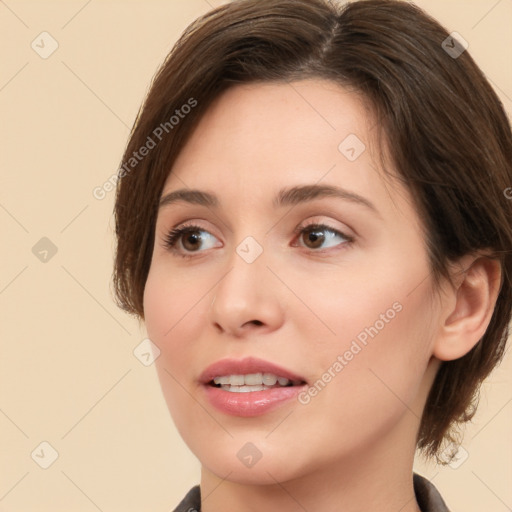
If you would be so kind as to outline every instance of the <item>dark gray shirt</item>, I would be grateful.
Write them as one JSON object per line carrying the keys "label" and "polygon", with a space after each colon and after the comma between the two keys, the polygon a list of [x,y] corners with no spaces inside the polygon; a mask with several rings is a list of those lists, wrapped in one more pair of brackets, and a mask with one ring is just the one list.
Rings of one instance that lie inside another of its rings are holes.
{"label": "dark gray shirt", "polygon": [[[422,512],[450,512],[441,496],[435,487],[430,481],[418,474],[413,473],[413,481],[415,496],[419,506]],[[200,488],[198,484],[190,490],[178,506],[173,512],[201,512],[201,503]]]}

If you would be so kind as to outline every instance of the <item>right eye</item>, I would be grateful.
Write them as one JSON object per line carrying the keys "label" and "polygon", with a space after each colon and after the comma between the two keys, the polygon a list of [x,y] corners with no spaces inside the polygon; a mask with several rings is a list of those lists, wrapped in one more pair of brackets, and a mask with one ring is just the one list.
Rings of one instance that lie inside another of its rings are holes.
{"label": "right eye", "polygon": [[165,238],[165,247],[183,257],[192,257],[192,255],[186,253],[195,253],[202,252],[201,249],[208,249],[214,247],[216,238],[210,233],[199,226],[191,224],[172,229]]}

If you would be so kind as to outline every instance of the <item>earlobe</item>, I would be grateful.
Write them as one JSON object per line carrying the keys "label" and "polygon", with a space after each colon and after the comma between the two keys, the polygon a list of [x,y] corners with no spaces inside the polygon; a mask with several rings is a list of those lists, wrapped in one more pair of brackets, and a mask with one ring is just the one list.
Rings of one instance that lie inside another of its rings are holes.
{"label": "earlobe", "polygon": [[490,322],[501,286],[501,266],[499,262],[486,256],[468,256],[461,259],[460,264],[462,271],[455,276],[454,286],[449,292],[449,299],[443,303],[445,309],[440,318],[442,322],[439,327],[438,336],[435,341],[433,355],[439,359],[446,361],[458,359],[468,353],[482,338]]}

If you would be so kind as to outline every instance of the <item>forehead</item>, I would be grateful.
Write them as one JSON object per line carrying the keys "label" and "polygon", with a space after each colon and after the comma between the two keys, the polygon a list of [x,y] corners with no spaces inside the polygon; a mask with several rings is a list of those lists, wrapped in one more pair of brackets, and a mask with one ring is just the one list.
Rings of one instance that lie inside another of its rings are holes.
{"label": "forehead", "polygon": [[326,80],[305,80],[291,83],[258,83],[238,85],[230,88],[219,96],[205,113],[176,160],[162,193],[185,187],[206,189],[214,192],[224,200],[238,207],[246,205],[246,200],[258,197],[263,201],[273,198],[270,188],[275,190],[293,185],[318,183],[338,185],[382,202],[390,192],[383,182],[375,136],[375,120],[360,96]]}
{"label": "forehead", "polygon": [[[342,155],[337,146],[350,134],[356,135],[367,146],[371,120],[359,97],[331,82],[320,80],[306,80],[302,82],[241,84],[230,88],[219,96],[207,110],[172,167],[175,172],[186,170],[190,180],[200,176],[203,181],[209,178],[214,181],[218,176],[213,170],[218,162],[242,171],[250,169],[254,171],[260,170],[257,165],[265,159],[265,168],[269,167],[268,156],[273,160],[272,168],[286,172],[290,161],[301,161],[306,164],[318,166],[326,162],[336,162]],[[205,159],[208,161],[208,172],[204,172]],[[319,151],[323,154],[322,162],[318,161]]]}

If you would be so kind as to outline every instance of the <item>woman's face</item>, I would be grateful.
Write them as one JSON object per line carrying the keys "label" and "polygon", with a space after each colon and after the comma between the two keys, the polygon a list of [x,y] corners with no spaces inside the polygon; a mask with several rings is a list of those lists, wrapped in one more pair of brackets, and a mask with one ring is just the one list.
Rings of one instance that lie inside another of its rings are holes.
{"label": "woman's face", "polygon": [[[415,437],[426,395],[439,362],[431,357],[439,311],[433,301],[431,277],[419,218],[406,190],[393,181],[384,181],[373,140],[374,121],[357,96],[328,81],[307,80],[288,84],[254,84],[232,87],[210,107],[175,163],[165,185],[157,220],[153,256],[145,289],[144,306],[148,336],[162,350],[156,364],[165,399],[180,434],[207,470],[233,481],[260,483],[289,480],[324,468],[383,455],[389,461],[414,451]],[[295,385],[269,388],[277,377],[289,376]],[[169,239],[169,233],[184,226],[197,226],[179,236]],[[224,388],[212,386],[213,377],[223,377]],[[178,197],[168,195],[179,190],[187,192]],[[218,360],[229,364],[210,368]]]}

